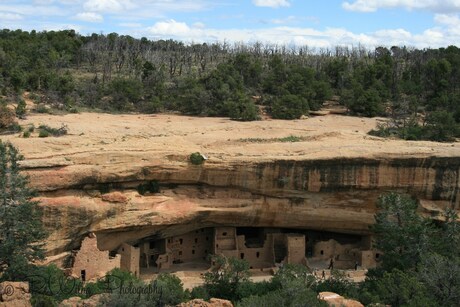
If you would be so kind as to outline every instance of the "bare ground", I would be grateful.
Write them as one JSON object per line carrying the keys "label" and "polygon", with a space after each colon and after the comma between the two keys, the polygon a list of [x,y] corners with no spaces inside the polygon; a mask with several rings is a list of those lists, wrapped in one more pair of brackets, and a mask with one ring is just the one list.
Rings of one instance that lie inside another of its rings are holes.
{"label": "bare ground", "polygon": [[[163,114],[157,115],[144,115],[128,114],[118,115],[95,113],[81,113],[64,115],[32,114],[19,122],[22,126],[45,124],[58,129],[63,123],[68,126],[69,134],[61,137],[38,138],[38,132],[34,132],[30,138],[22,138],[20,134],[2,136],[1,140],[9,140],[18,146],[27,159],[41,159],[49,157],[70,157],[81,152],[101,153],[113,152],[121,154],[125,152],[146,151],[157,153],[159,158],[166,157],[173,160],[175,155],[186,155],[198,151],[208,155],[211,161],[228,160],[247,161],[281,159],[321,159],[339,157],[399,157],[458,156],[460,152],[460,143],[442,143],[419,141],[392,140],[369,136],[367,132],[375,127],[378,122],[384,120],[377,118],[361,118],[337,115],[320,116],[301,120],[286,121],[282,120],[269,120],[249,122],[232,121],[226,118],[193,117]],[[293,136],[301,138],[300,142],[282,142],[278,139]]]}

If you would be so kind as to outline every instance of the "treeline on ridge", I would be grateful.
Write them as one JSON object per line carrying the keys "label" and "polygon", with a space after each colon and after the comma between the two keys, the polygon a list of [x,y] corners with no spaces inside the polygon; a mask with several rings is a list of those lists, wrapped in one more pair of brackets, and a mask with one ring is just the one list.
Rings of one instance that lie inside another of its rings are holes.
{"label": "treeline on ridge", "polygon": [[407,139],[427,139],[447,141],[459,136],[460,110],[460,49],[454,46],[445,48],[420,50],[406,47],[376,48],[372,50],[361,47],[337,47],[333,49],[316,49],[256,43],[231,45],[227,43],[199,44],[186,44],[171,40],[152,41],[145,38],[138,39],[113,33],[107,35],[97,34],[83,36],[72,30],[43,32],[0,30],[0,93],[3,101],[21,103],[21,91],[30,91],[37,103],[48,104],[72,112],[87,108],[116,112],[132,112],[153,113],[165,111],[178,111],[185,114],[205,116],[226,116],[238,120],[257,120],[262,107],[275,119],[296,119],[312,110],[318,110],[325,101],[333,98],[348,108],[350,114],[365,116],[389,116],[392,120],[372,133],[381,136],[396,136]]}

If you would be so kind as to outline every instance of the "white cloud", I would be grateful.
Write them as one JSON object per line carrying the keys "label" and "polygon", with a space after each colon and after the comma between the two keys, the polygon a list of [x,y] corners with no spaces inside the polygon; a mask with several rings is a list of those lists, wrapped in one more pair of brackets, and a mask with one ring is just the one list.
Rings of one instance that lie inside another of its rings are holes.
{"label": "white cloud", "polygon": [[382,8],[396,8],[400,7],[405,8],[409,10],[417,9],[421,9],[428,10],[434,12],[445,12],[460,11],[460,0],[356,0],[349,2],[347,1],[342,3],[342,7],[347,10],[351,11],[366,12],[374,12]]}
{"label": "white cloud", "polygon": [[88,0],[83,4],[83,8],[88,11],[97,12],[120,12],[126,10],[132,9],[136,7],[130,0]]}
{"label": "white cloud", "polygon": [[460,19],[458,15],[446,14],[436,14],[434,18],[435,22],[449,26],[459,26],[460,24]]}
{"label": "white cloud", "polygon": [[201,24],[188,25],[187,23],[174,20],[167,20],[156,23],[142,32],[138,33],[139,36],[145,36],[154,39],[177,39],[188,43],[195,42],[221,42],[225,41],[234,42],[258,42],[291,45],[306,45],[310,47],[325,48],[339,46],[356,46],[361,45],[370,47],[383,46],[411,46],[420,48],[433,47],[444,47],[460,41],[460,27],[457,32],[450,27],[434,27],[417,34],[413,34],[404,29],[384,29],[370,33],[355,33],[342,28],[328,28],[322,31],[311,28],[281,26],[262,29],[222,29],[208,28]]}
{"label": "white cloud", "polygon": [[0,19],[3,20],[13,21],[22,20],[23,18],[23,16],[19,14],[11,13],[4,13],[0,12]]}
{"label": "white cloud", "polygon": [[84,12],[82,13],[78,13],[75,17],[75,19],[82,21],[89,22],[98,23],[103,22],[104,19],[102,15],[92,12]]}
{"label": "white cloud", "polygon": [[176,36],[183,37],[192,34],[193,30],[187,24],[183,22],[178,22],[172,19],[171,20],[158,22],[153,26],[148,28],[149,32],[153,35],[157,35],[161,36],[168,35],[178,37]]}
{"label": "white cloud", "polygon": [[279,7],[289,7],[290,5],[289,1],[285,0],[252,0],[253,4],[257,6],[264,7],[278,8]]}

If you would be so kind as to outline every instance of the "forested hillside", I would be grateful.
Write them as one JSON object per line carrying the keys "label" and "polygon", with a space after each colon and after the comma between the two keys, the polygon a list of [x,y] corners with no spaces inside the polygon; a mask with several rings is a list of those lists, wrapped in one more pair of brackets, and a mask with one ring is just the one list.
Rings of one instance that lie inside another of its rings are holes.
{"label": "forested hillside", "polygon": [[[393,118],[389,124],[380,127],[372,133],[381,136],[397,136],[407,139],[451,140],[459,134],[460,110],[460,49],[454,46],[445,48],[420,50],[404,47],[378,48],[371,50],[360,47],[337,47],[332,50],[262,44],[186,44],[170,40],[151,41],[145,38],[137,39],[116,34],[83,36],[72,30],[53,32],[33,32],[2,30],[0,34],[0,87],[3,101],[22,104],[20,92],[29,91],[36,102],[42,105],[37,110],[46,111],[45,105],[72,112],[87,108],[115,112],[134,111],[148,113],[167,111],[179,111],[186,114],[209,116],[227,116],[237,120],[254,120],[259,118],[259,105],[264,107],[273,118],[295,119],[311,110],[318,110],[324,101],[333,97],[349,109],[349,113],[364,116],[387,116]],[[5,128],[6,124],[0,123],[0,128]]]}

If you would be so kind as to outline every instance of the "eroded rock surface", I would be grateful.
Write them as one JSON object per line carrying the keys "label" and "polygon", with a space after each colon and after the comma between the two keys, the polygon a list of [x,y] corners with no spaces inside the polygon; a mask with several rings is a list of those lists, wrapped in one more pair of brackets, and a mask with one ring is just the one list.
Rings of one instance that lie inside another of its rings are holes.
{"label": "eroded rock surface", "polygon": [[357,301],[356,300],[346,299],[338,294],[331,292],[320,292],[318,296],[319,299],[324,301],[331,307],[364,307],[364,305]]}
{"label": "eroded rock surface", "polygon": [[0,307],[28,307],[32,306],[30,302],[31,296],[29,286],[29,284],[25,282],[11,282],[8,281],[0,283]]}
{"label": "eroded rock surface", "polygon": [[[40,193],[39,199],[45,211],[44,222],[50,233],[46,247],[50,256],[64,253],[80,246],[83,238],[90,232],[97,233],[99,249],[113,250],[123,243],[150,236],[163,238],[205,227],[226,226],[276,227],[320,230],[363,235],[368,234],[376,209],[376,200],[380,194],[390,191],[398,191],[408,193],[420,200],[422,212],[437,219],[448,205],[459,209],[460,144],[390,140],[367,136],[367,131],[375,127],[378,119],[365,119],[332,115],[296,121],[272,120],[246,123],[220,118],[201,118],[161,115],[154,116],[140,115],[71,114],[63,116],[32,115],[20,124],[43,123],[57,127],[63,123],[69,126],[69,135],[57,138],[39,138],[35,135],[28,139],[13,136],[1,137],[14,143],[25,157],[21,167],[29,174],[32,184]],[[140,195],[137,190],[138,186],[152,181],[160,185],[160,193]],[[205,164],[198,166],[188,163],[190,153],[199,151],[210,157]],[[291,135],[302,137],[300,142],[282,142],[281,139]]]}

